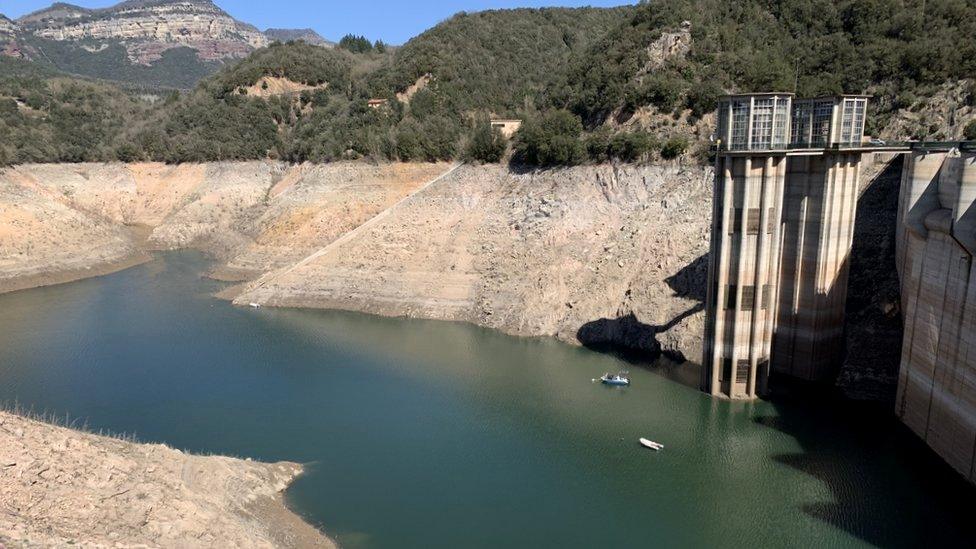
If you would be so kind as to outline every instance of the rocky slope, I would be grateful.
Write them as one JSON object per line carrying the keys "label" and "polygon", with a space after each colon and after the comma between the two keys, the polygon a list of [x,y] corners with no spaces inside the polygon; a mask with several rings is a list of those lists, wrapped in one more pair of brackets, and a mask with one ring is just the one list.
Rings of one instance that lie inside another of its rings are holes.
{"label": "rocky slope", "polygon": [[60,282],[101,274],[129,266],[147,258],[137,244],[132,234],[111,220],[89,215],[71,206],[65,198],[11,173],[1,173],[0,178],[0,292]]}
{"label": "rocky slope", "polygon": [[898,275],[895,266],[895,244],[897,209],[903,161],[899,155],[891,159],[877,157],[872,165],[866,160],[861,177],[861,187],[858,200],[850,262],[845,328],[846,352],[836,384],[847,397],[863,400],[890,401],[894,399],[901,356],[901,345],[903,332]]}
{"label": "rocky slope", "polygon": [[216,456],[195,456],[157,444],[140,444],[66,429],[0,411],[0,547],[59,547],[76,545],[92,547],[334,547],[333,542],[285,508],[280,493],[302,470],[300,465],[286,462],[268,464]]}
{"label": "rocky slope", "polygon": [[11,288],[36,284],[24,274],[48,269],[52,282],[68,264],[91,267],[93,275],[115,265],[119,258],[139,257],[140,246],[125,226],[143,226],[148,249],[195,248],[207,251],[219,259],[215,276],[238,280],[267,276],[239,300],[284,305],[332,307],[380,313],[468,321],[520,335],[550,336],[587,345],[620,345],[653,353],[662,350],[695,360],[699,354],[710,192],[710,170],[676,165],[645,167],[587,167],[519,174],[500,166],[462,167],[417,193],[422,186],[449,170],[448,164],[339,164],[290,166],[269,162],[169,166],[158,164],[27,165],[0,171],[1,212],[18,212],[27,207],[44,208],[29,225],[13,221],[1,223],[11,244],[0,246],[0,274]]}
{"label": "rocky slope", "polygon": [[14,23],[8,18],[0,14],[0,38],[8,38],[13,36],[20,30],[15,23]]}
{"label": "rocky slope", "polygon": [[236,300],[240,303],[255,302],[279,306],[306,306],[360,310],[372,313],[467,321],[523,336],[555,336],[563,340],[597,346],[612,345],[697,359],[700,354],[703,294],[710,205],[710,170],[673,165],[644,167],[584,167],[517,175],[500,166],[464,167],[393,208],[385,219],[297,264],[263,276]]}
{"label": "rocky slope", "polygon": [[287,166],[270,161],[197,165],[130,164],[27,165],[0,171],[0,291],[63,281],[113,270],[144,258],[143,249],[200,248],[228,262],[222,275],[237,278],[254,276],[299,259],[377,213],[445,170],[446,164],[392,164],[388,165],[344,164]]}

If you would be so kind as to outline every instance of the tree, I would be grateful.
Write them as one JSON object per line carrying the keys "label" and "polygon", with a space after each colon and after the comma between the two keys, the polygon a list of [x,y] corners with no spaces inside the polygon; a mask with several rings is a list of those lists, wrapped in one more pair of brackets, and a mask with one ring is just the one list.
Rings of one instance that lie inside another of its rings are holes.
{"label": "tree", "polygon": [[976,118],[968,122],[964,129],[964,138],[967,140],[976,140]]}
{"label": "tree", "polygon": [[506,139],[498,128],[493,128],[488,120],[483,120],[476,125],[472,132],[467,146],[465,152],[465,160],[486,163],[496,163],[500,161],[504,155],[507,147]]}
{"label": "tree", "polygon": [[366,53],[373,50],[373,44],[364,36],[348,34],[341,38],[338,47],[345,49],[354,53]]}

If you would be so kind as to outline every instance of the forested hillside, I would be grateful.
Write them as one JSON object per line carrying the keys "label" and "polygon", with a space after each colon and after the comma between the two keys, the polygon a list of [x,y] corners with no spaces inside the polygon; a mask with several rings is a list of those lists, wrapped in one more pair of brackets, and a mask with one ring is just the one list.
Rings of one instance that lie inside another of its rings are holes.
{"label": "forested hillside", "polygon": [[506,142],[487,125],[490,115],[525,119],[511,146],[514,161],[532,165],[557,165],[618,159],[629,163],[705,151],[716,98],[726,92],[757,90],[795,91],[802,96],[847,92],[874,94],[867,132],[892,138],[941,139],[975,138],[976,4],[973,0],[751,0],[657,0],[623,8],[506,10],[458,14],[395,49],[350,34],[331,50],[300,42],[270,45],[204,79],[193,91],[168,94],[151,101],[141,93],[120,91],[102,83],[70,80],[49,71],[31,71],[30,65],[6,60],[0,78],[0,132],[13,137],[0,145],[0,162],[152,159],[173,162],[265,158],[296,162],[364,158],[380,160],[437,160],[463,158],[494,162],[505,156]]}
{"label": "forested hillside", "polygon": [[[600,124],[618,108],[631,109],[650,104],[664,111],[690,107],[698,114],[712,110],[715,97],[725,91],[794,91],[800,96],[867,92],[875,95],[871,132],[885,125],[894,112],[911,107],[945,83],[976,78],[976,2],[969,0],[780,0],[657,0],[640,4],[629,22],[610,32],[573,63],[551,95],[552,105],[570,108],[591,125]],[[686,56],[676,56],[649,74],[641,71],[647,62],[647,44],[663,32],[679,30],[683,23],[690,27],[691,47]],[[920,135],[906,137],[939,137]]]}

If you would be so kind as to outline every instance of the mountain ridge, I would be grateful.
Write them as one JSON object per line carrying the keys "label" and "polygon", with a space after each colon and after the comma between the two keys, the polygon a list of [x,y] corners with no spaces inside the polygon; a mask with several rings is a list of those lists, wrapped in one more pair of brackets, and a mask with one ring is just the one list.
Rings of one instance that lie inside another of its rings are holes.
{"label": "mountain ridge", "polygon": [[310,29],[270,29],[267,34],[251,24],[236,19],[211,0],[126,0],[105,8],[89,8],[70,3],[58,2],[15,19],[0,18],[0,55],[28,59],[70,74],[152,87],[188,89],[203,77],[213,73],[223,64],[244,58],[252,52],[273,42],[299,39],[315,45],[330,47],[334,45]]}

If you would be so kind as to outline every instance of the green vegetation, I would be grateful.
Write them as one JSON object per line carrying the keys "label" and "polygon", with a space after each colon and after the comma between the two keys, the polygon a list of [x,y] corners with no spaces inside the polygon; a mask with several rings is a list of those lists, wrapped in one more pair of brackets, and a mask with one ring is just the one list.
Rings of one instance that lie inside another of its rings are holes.
{"label": "green vegetation", "polygon": [[[152,105],[139,95],[95,82],[68,79],[56,72],[57,55],[86,55],[43,44],[55,56],[45,66],[7,61],[0,67],[0,131],[10,138],[0,142],[0,162],[151,159],[172,162],[267,158],[296,162],[362,158],[431,161],[460,157],[484,163],[503,160],[509,144],[487,122],[492,115],[525,119],[512,144],[513,161],[530,165],[549,166],[608,161],[637,162],[701,153],[708,128],[701,118],[715,109],[717,98],[728,91],[793,90],[803,96],[844,92],[867,92],[876,95],[867,132],[874,133],[897,112],[930,97],[942,83],[971,79],[976,72],[976,41],[964,39],[976,33],[976,5],[970,0],[741,0],[657,0],[615,9],[523,9],[458,14],[396,49],[348,34],[334,50],[298,42],[276,43],[202,80],[192,91],[172,94]],[[94,75],[116,77],[121,46],[115,45],[71,63]],[[688,43],[687,52],[651,60],[649,49],[667,31]],[[153,70],[194,69],[185,47],[168,50]],[[267,76],[284,78],[313,89],[282,90],[265,85],[254,95],[247,90]],[[976,102],[976,85],[969,80],[968,102]],[[139,79],[150,86],[159,81],[148,72]],[[967,138],[976,139],[976,124],[965,127]],[[386,99],[386,104],[367,104],[373,98]],[[400,94],[420,83],[409,97]]]}
{"label": "green vegetation", "polygon": [[[135,64],[129,61],[125,47],[119,42],[109,42],[106,49],[100,49],[104,41],[61,42],[41,38],[25,33],[21,38],[27,46],[39,53],[35,56],[35,63],[79,76],[123,82],[140,86],[164,89],[189,89],[206,76],[212,74],[222,65],[218,62],[201,60],[194,49],[186,47],[176,47],[162,52],[161,57],[150,65]],[[80,46],[86,46],[94,51],[89,51]]]}
{"label": "green vegetation", "polygon": [[519,131],[514,148],[515,160],[526,164],[542,166],[569,165],[579,164],[583,159],[584,149],[580,137],[583,129],[579,118],[565,110],[556,110],[526,119]]}
{"label": "green vegetation", "polygon": [[473,130],[464,155],[465,160],[484,163],[497,163],[504,157],[507,147],[506,139],[498,128],[492,127],[489,120],[485,119],[477,123]]}
{"label": "green vegetation", "polygon": [[964,138],[967,140],[976,140],[976,118],[967,123],[964,129]]}
{"label": "green vegetation", "polygon": [[33,162],[71,162],[116,160],[124,143],[123,129],[130,121],[146,118],[150,106],[113,86],[60,77],[50,70],[25,61],[0,57],[0,136],[0,165]]}
{"label": "green vegetation", "polygon": [[[697,117],[714,109],[714,99],[724,91],[768,90],[795,91],[799,96],[872,92],[876,98],[872,123],[883,126],[893,112],[911,104],[914,98],[930,94],[933,87],[949,80],[971,79],[976,72],[976,41],[965,39],[976,34],[976,3],[964,0],[869,0],[658,0],[640,3],[629,22],[610,32],[575,60],[549,98],[551,106],[571,109],[591,128],[603,123],[617,108],[651,104],[663,111],[689,107]],[[649,74],[641,74],[649,41],[666,31],[677,32],[685,21],[690,23],[692,46],[688,56],[669,58],[661,68]]]}
{"label": "green vegetation", "polygon": [[347,34],[341,38],[337,47],[345,49],[354,53],[365,53],[373,51],[374,47],[373,45],[366,37],[357,35]]}

